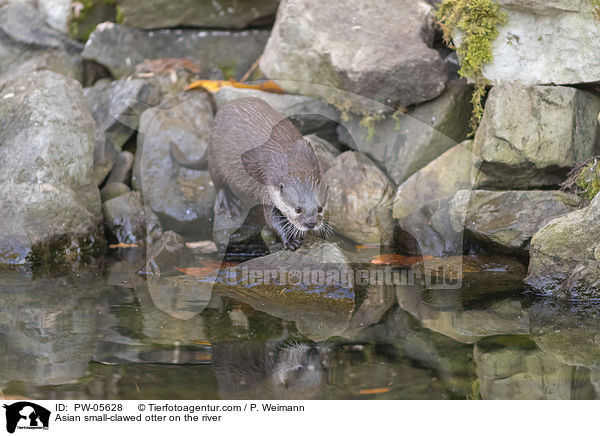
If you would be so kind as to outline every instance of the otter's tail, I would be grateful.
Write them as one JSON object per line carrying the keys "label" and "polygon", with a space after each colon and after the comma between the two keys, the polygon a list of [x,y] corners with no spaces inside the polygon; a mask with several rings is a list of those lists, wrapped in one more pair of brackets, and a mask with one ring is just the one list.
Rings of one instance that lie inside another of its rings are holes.
{"label": "otter's tail", "polygon": [[170,151],[172,159],[180,165],[186,168],[197,170],[206,170],[208,166],[208,148],[205,152],[203,156],[199,159],[194,161],[188,160],[181,150],[177,146],[174,142],[170,142]]}

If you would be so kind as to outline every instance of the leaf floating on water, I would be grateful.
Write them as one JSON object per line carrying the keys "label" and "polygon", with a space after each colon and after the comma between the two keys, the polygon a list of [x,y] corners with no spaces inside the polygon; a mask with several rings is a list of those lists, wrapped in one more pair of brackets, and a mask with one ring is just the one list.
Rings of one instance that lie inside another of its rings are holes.
{"label": "leaf floating on water", "polygon": [[187,91],[197,89],[204,89],[209,92],[214,93],[225,87],[229,87],[258,90],[272,93],[283,94],[284,90],[278,85],[274,81],[268,80],[258,83],[251,84],[247,83],[237,82],[233,80],[226,81],[222,80],[198,80],[193,82],[184,89]]}
{"label": "leaf floating on water", "polygon": [[384,388],[377,388],[360,390],[359,393],[359,394],[363,395],[367,395],[376,394],[385,393],[390,391],[390,388],[386,387],[382,387]]}
{"label": "leaf floating on water", "polygon": [[424,260],[429,260],[434,258],[431,256],[406,256],[398,254],[380,254],[373,259],[370,263],[377,265],[394,265],[411,266]]}
{"label": "leaf floating on water", "polygon": [[129,243],[119,243],[117,244],[111,244],[109,245],[109,249],[124,248],[137,248],[138,246],[137,244]]}

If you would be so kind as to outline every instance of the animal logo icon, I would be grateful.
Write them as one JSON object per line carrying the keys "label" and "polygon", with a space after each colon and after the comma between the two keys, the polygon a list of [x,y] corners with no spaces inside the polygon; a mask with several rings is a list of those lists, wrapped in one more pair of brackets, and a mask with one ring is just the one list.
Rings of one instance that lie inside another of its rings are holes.
{"label": "animal logo icon", "polygon": [[9,433],[14,433],[17,428],[36,429],[47,429],[49,425],[49,421],[51,412],[43,407],[31,402],[22,401],[7,405],[2,405],[6,410],[6,428]]}

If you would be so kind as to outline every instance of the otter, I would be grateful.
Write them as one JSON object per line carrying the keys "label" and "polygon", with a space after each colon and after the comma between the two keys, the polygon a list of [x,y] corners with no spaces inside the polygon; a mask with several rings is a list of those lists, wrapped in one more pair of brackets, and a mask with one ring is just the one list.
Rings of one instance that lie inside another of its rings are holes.
{"label": "otter", "polygon": [[242,214],[242,200],[251,199],[263,205],[266,223],[282,241],[284,249],[295,251],[301,244],[308,231],[323,235],[333,232],[325,219],[325,209],[327,198],[327,189],[322,186],[318,160],[312,147],[302,136],[290,120],[259,98],[251,97],[228,102],[217,112],[208,147],[203,157],[196,161],[189,161],[175,144],[171,143],[171,157],[182,167],[199,170],[208,169],[217,192],[217,209],[231,216]]}

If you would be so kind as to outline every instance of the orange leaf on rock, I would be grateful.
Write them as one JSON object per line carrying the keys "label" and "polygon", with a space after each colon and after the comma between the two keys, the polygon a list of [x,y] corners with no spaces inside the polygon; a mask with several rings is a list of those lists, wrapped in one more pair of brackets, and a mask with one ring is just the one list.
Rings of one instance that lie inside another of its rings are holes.
{"label": "orange leaf on rock", "polygon": [[119,243],[117,244],[111,244],[109,245],[109,249],[122,248],[137,248],[138,246],[137,244],[129,243]]}

